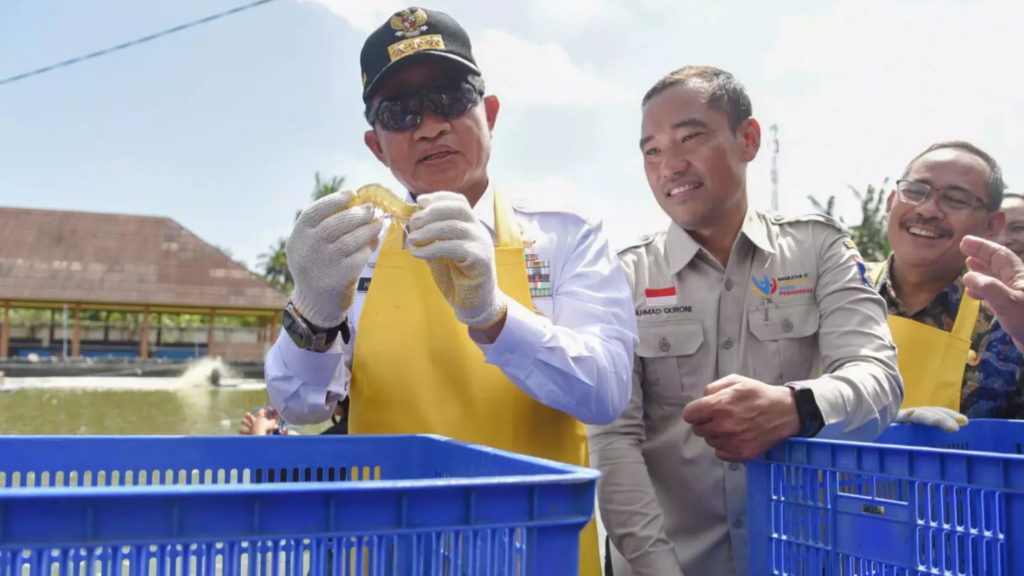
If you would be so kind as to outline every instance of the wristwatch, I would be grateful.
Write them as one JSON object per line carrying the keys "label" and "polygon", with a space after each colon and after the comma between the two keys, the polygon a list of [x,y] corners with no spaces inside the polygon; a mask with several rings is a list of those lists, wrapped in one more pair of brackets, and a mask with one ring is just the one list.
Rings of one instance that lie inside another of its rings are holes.
{"label": "wristwatch", "polygon": [[323,352],[329,349],[340,333],[343,343],[348,344],[350,337],[350,332],[347,318],[338,326],[326,328],[316,326],[304,319],[296,309],[290,300],[284,309],[283,322],[283,328],[299,349],[317,352]]}
{"label": "wristwatch", "polygon": [[824,426],[823,417],[816,401],[813,391],[809,388],[790,384],[785,385],[792,391],[800,423],[800,431],[797,436],[803,438],[812,438],[816,436]]}

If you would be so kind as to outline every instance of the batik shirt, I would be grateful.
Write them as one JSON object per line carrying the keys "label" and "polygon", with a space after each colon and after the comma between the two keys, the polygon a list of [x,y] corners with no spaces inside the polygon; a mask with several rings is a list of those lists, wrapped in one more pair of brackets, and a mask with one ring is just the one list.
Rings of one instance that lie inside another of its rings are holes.
{"label": "batik shirt", "polygon": [[[1024,419],[1024,371],[1021,366],[1024,356],[1016,347],[1010,337],[983,304],[979,310],[971,345],[971,349],[977,354],[978,362],[973,366],[969,362],[965,367],[962,391],[961,412],[969,418]],[[921,310],[913,314],[909,314],[897,297],[890,275],[892,260],[891,255],[878,272],[876,285],[887,304],[889,314],[906,318],[946,331],[952,330],[965,289],[963,279],[966,268],[952,284],[938,294]]]}

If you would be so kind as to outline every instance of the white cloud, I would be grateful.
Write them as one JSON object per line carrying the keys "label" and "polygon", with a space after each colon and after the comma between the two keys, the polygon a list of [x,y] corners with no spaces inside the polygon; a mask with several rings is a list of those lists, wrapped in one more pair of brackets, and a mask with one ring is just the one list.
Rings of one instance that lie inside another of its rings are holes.
{"label": "white cloud", "polygon": [[506,99],[531,104],[580,104],[595,105],[631,102],[633,98],[630,92],[596,74],[585,70],[574,63],[563,46],[556,43],[536,44],[502,30],[488,29],[483,31],[475,45],[476,58],[488,82],[489,90]]}
{"label": "white cloud", "polygon": [[370,33],[380,26],[390,15],[407,7],[399,1],[389,0],[297,0],[298,2],[319,4],[346,21],[354,28],[362,32]]}
{"label": "white cloud", "polygon": [[595,20],[614,16],[622,13],[622,7],[618,5],[613,5],[604,0],[530,0],[529,11],[532,19],[545,22],[554,22],[561,26],[582,27],[587,25]]}
{"label": "white cloud", "polygon": [[1024,143],[997,127],[1024,119],[1020,103],[1024,88],[1024,78],[1006,63],[1020,53],[1017,24],[1024,19],[1024,2],[1013,0],[981,0],[969,3],[935,0],[926,6],[882,0],[842,0],[824,15],[787,17],[778,29],[777,42],[763,57],[772,88],[765,92],[781,126],[780,187],[790,193],[783,207],[806,205],[803,196],[811,192],[823,198],[837,193],[840,207],[855,220],[858,209],[854,198],[843,189],[847,183],[860,187],[897,174],[913,155],[934,141],[966,138],[989,151],[1008,168],[1011,160],[1024,154]]}

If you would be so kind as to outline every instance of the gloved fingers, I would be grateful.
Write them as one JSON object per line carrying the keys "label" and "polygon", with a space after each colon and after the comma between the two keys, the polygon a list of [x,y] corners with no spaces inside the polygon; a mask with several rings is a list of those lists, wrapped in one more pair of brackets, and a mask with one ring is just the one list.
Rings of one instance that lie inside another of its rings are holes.
{"label": "gloved fingers", "polygon": [[410,229],[414,231],[433,223],[449,221],[459,221],[476,223],[478,220],[465,197],[460,194],[456,194],[457,198],[436,200],[428,203],[426,207],[413,215],[409,222]]}
{"label": "gloved fingers", "polygon": [[361,205],[346,209],[325,219],[315,230],[317,241],[327,244],[333,243],[359,228],[376,220],[381,220],[375,216],[375,208],[371,205]]}
{"label": "gloved fingers", "polygon": [[446,191],[439,191],[437,192],[422,194],[416,197],[416,202],[424,208],[429,208],[431,205],[443,202],[447,202],[460,203],[469,206],[468,199],[462,194],[456,192]]}
{"label": "gloved fingers", "polygon": [[303,210],[296,222],[296,227],[300,226],[311,229],[315,228],[322,222],[336,212],[343,210],[349,206],[355,197],[353,192],[348,190],[344,190],[324,196],[313,203]]}
{"label": "gloved fingers", "polygon": [[950,408],[935,406],[937,407],[926,407],[921,409],[931,411],[944,415],[950,418],[959,422],[967,423],[967,418],[962,414],[954,410],[948,409]]}
{"label": "gloved fingers", "polygon": [[364,224],[338,238],[313,242],[297,240],[295,236],[289,238],[285,246],[286,258],[294,276],[306,280],[321,278],[325,280],[334,280],[340,271],[337,267],[342,266],[354,253],[365,247],[376,249],[383,224],[379,219]]}
{"label": "gloved fingers", "polygon": [[938,427],[948,432],[957,432],[961,426],[966,426],[969,422],[966,416],[948,408],[940,407],[919,407],[901,410],[895,422],[917,424]]}
{"label": "gloved fingers", "polygon": [[472,223],[446,220],[428,224],[418,229],[414,228],[408,237],[409,244],[413,246],[422,246],[433,242],[449,240],[464,241],[477,241],[481,236],[476,226]]}
{"label": "gloved fingers", "polygon": [[948,432],[957,432],[960,428],[960,424],[948,413],[936,410],[928,412],[925,423],[929,425],[938,427]]}
{"label": "gloved fingers", "polygon": [[[316,259],[322,264],[333,266],[340,264],[361,249],[368,246],[375,248],[378,243],[383,224],[381,220],[376,219],[364,223],[340,236],[333,234],[323,237],[321,241],[304,248],[308,250],[314,250],[320,253]],[[291,258],[290,252],[287,257]]]}
{"label": "gloved fingers", "polygon": [[485,256],[472,249],[472,246],[464,241],[454,240],[439,240],[426,245],[418,246],[414,245],[410,252],[413,257],[425,260],[444,259],[451,259],[458,269],[467,269],[481,264],[486,260]]}

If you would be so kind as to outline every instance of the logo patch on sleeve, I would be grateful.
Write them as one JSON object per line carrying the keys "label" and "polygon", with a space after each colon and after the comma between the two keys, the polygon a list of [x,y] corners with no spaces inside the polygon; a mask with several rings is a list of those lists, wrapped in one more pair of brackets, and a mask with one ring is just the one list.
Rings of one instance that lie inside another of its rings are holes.
{"label": "logo patch on sleeve", "polygon": [[362,277],[358,279],[357,286],[357,292],[363,292],[363,293],[367,292],[370,286],[371,278],[369,277]]}
{"label": "logo patch on sleeve", "polygon": [[870,288],[871,287],[871,283],[868,278],[866,265],[862,259],[859,254],[854,256],[854,260],[856,264],[863,285]]}

